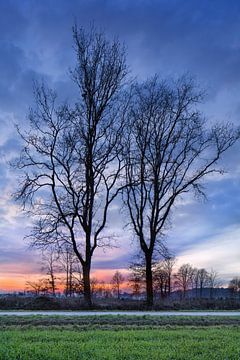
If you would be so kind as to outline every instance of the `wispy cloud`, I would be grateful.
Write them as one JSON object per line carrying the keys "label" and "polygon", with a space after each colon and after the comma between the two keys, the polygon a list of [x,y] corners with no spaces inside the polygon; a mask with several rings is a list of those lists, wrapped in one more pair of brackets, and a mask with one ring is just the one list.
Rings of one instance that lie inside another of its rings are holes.
{"label": "wispy cloud", "polygon": [[[22,1],[14,0],[0,3],[0,43],[1,47],[0,66],[0,246],[0,274],[11,273],[17,279],[17,273],[37,273],[38,265],[22,238],[29,232],[30,219],[23,216],[18,207],[10,197],[16,185],[16,175],[8,168],[8,163],[19,151],[21,143],[14,128],[14,123],[25,125],[29,107],[33,104],[32,81],[45,79],[59,94],[60,99],[74,99],[75,91],[69,78],[69,69],[75,62],[71,40],[71,27],[75,18],[80,25],[87,26],[94,20],[96,25],[104,28],[109,36],[118,35],[121,41],[125,41],[128,53],[128,59],[133,75],[142,78],[158,73],[161,77],[181,75],[185,72],[191,72],[198,80],[200,85],[208,89],[207,101],[200,107],[210,122],[215,122],[229,120],[239,125],[240,59],[239,33],[240,29],[240,3],[234,0],[206,0],[195,2],[191,0],[117,1],[76,1],[54,0],[50,2],[45,0],[37,2],[32,0]],[[206,181],[207,202],[199,202],[190,195],[180,199],[172,216],[172,229],[168,234],[167,240],[170,248],[180,257],[180,261],[188,261],[196,265],[216,268],[226,278],[238,271],[240,209],[239,184],[240,186],[239,143],[224,156],[219,166],[227,169],[228,173],[223,176],[214,175]],[[112,207],[107,231],[118,235],[117,240],[118,248],[109,249],[105,254],[99,250],[94,259],[94,270],[111,271],[115,268],[126,268],[135,250],[131,232],[123,227],[125,223],[125,215],[120,210],[118,202]]]}

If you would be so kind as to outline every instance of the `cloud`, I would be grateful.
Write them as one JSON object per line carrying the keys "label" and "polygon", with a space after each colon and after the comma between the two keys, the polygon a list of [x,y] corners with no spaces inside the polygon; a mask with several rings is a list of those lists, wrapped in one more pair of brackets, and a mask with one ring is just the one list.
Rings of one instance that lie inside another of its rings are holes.
{"label": "cloud", "polygon": [[[240,3],[234,0],[204,0],[200,2],[189,0],[132,0],[109,0],[105,1],[91,0],[61,0],[23,1],[11,0],[0,2],[0,128],[0,273],[7,272],[7,263],[13,272],[36,272],[38,266],[22,238],[29,232],[30,220],[23,216],[10,197],[15,188],[17,175],[9,169],[8,163],[19,151],[21,143],[14,128],[14,123],[25,125],[29,107],[34,103],[32,90],[33,80],[44,80],[59,93],[60,100],[66,98],[71,101],[75,98],[76,92],[69,78],[69,68],[74,66],[75,60],[72,45],[71,26],[75,20],[86,28],[93,20],[97,27],[103,28],[110,37],[116,35],[126,43],[129,64],[134,76],[145,78],[157,72],[161,77],[181,75],[186,72],[192,73],[197,79],[201,86],[207,88],[208,95],[201,109],[211,121],[230,120],[239,125],[240,59],[239,33],[240,29]],[[230,245],[238,252],[238,226],[240,222],[239,171],[239,143],[225,155],[219,165],[228,169],[228,175],[221,177],[214,177],[206,181],[206,190],[209,195],[208,203],[199,202],[191,196],[181,199],[172,216],[172,229],[168,234],[167,242],[172,250],[183,260],[207,265],[207,259],[227,276],[236,271],[239,262]],[[110,213],[107,232],[118,234],[118,248],[110,249],[105,253],[99,250],[94,259],[94,268],[106,271],[127,266],[136,248],[135,241],[131,245],[132,233],[124,227],[126,214],[120,212],[120,201],[118,200]],[[223,255],[225,246],[229,257],[229,267]],[[215,253],[214,259],[208,257]],[[204,249],[211,249],[209,253]]]}
{"label": "cloud", "polygon": [[238,277],[240,274],[239,262],[240,250],[240,244],[239,240],[240,236],[240,225],[234,225],[236,226],[231,226],[221,229],[220,233],[216,235],[208,237],[204,243],[198,243],[194,244],[191,248],[186,250],[180,251],[179,256],[178,264],[189,263],[200,268],[204,267],[209,270],[212,268],[218,272],[221,278],[227,282],[237,275]]}

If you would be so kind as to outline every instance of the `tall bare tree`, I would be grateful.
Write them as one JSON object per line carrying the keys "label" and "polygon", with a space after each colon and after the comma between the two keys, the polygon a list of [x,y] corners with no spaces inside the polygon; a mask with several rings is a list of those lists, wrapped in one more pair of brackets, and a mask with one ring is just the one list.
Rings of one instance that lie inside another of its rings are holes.
{"label": "tall bare tree", "polygon": [[123,102],[122,89],[127,73],[124,50],[117,40],[109,42],[103,33],[99,33],[93,29],[89,33],[74,26],[73,33],[74,47],[78,64],[70,74],[78,90],[78,96],[75,107],[65,104],[57,105],[55,93],[41,86],[36,88],[36,107],[30,114],[30,131],[20,132],[24,145],[17,167],[22,170],[23,178],[15,198],[21,201],[25,209],[29,211],[37,220],[31,235],[33,244],[38,247],[46,247],[57,242],[61,247],[63,242],[70,245],[82,266],[85,300],[91,306],[90,272],[93,254],[97,247],[106,245],[106,235],[104,231],[107,222],[108,208],[120,190],[119,179],[123,164],[121,157],[122,149],[121,139],[124,123],[124,113],[127,102]]}
{"label": "tall bare tree", "polygon": [[215,167],[222,154],[238,139],[239,135],[229,124],[216,126],[209,128],[207,122],[197,109],[197,105],[202,99],[201,93],[197,92],[192,81],[182,78],[172,85],[159,81],[156,77],[142,84],[136,84],[135,93],[128,114],[129,132],[126,137],[126,182],[128,186],[125,192],[124,202],[128,210],[132,227],[145,258],[147,298],[148,305],[152,305],[153,299],[152,259],[154,253],[161,242],[162,236],[169,221],[169,217],[177,199],[192,190],[199,195],[203,195],[202,180],[212,173],[222,171]]}

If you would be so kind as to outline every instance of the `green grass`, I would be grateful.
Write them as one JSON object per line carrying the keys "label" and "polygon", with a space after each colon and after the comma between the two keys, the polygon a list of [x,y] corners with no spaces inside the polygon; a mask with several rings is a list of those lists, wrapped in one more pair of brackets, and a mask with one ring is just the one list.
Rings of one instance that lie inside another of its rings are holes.
{"label": "green grass", "polygon": [[199,326],[203,327],[232,325],[230,326],[240,326],[240,317],[236,316],[232,317],[222,317],[208,316],[206,317],[202,316],[198,317],[184,316],[179,317],[177,316],[151,316],[147,315],[143,316],[136,316],[124,315],[118,316],[114,315],[86,316],[75,317],[71,316],[60,316],[52,315],[50,316],[23,316],[19,317],[13,316],[0,316],[0,329],[8,328],[25,329],[33,328],[45,329],[49,328],[54,329],[59,329],[88,330],[95,330],[99,329],[104,330],[116,330],[153,329],[165,326]]}
{"label": "green grass", "polygon": [[[158,319],[147,317],[129,318],[123,317],[98,317],[74,318],[58,317],[48,318],[42,317],[19,318],[11,317],[0,317],[0,360],[30,360],[34,359],[45,360],[61,359],[82,360],[140,360],[176,360],[193,360],[197,359],[208,360],[240,360],[240,336],[239,319],[222,318],[222,323],[216,318],[206,319],[206,322],[199,323],[199,319],[180,318],[162,318]],[[225,319],[234,320],[236,323],[230,323]]]}

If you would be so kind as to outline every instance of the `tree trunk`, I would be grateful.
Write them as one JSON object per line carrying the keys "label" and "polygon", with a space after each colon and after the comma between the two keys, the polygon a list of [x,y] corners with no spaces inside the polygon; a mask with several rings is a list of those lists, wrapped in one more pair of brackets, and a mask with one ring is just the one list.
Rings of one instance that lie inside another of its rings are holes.
{"label": "tree trunk", "polygon": [[152,267],[152,256],[147,254],[145,254],[146,268],[146,286],[147,300],[147,304],[150,308],[153,304],[153,284]]}
{"label": "tree trunk", "polygon": [[55,282],[55,278],[53,272],[51,275],[52,290],[52,294],[55,298],[56,294],[55,287],[56,289]]}
{"label": "tree trunk", "polygon": [[83,267],[83,276],[84,294],[84,299],[87,305],[90,307],[92,306],[91,288],[90,279],[90,266],[87,264],[86,263]]}
{"label": "tree trunk", "polygon": [[168,295],[170,298],[171,292],[171,275],[168,275]]}
{"label": "tree trunk", "polygon": [[210,287],[210,299],[214,298],[213,297],[213,287]]}

